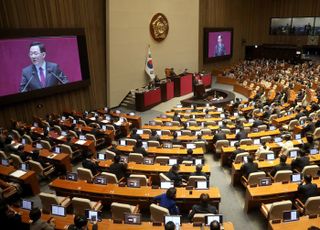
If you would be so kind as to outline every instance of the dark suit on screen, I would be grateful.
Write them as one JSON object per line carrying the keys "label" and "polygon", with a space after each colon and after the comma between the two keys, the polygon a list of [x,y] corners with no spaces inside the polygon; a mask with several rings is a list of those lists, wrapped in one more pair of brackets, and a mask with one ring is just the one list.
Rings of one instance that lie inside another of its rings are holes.
{"label": "dark suit on screen", "polygon": [[[46,62],[46,75],[45,73],[46,79],[45,86],[43,87],[41,84],[38,74],[37,68],[33,64],[26,67],[22,70],[22,78],[20,84],[19,92],[26,92],[34,90],[68,83],[68,79],[67,78],[56,63]],[[58,80],[54,75],[58,77],[60,77],[61,81]],[[29,80],[31,82],[28,84]]]}

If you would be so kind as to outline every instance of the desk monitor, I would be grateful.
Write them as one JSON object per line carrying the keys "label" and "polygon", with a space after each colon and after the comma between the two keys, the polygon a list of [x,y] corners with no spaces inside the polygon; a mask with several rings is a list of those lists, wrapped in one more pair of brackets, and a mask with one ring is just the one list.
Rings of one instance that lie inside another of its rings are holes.
{"label": "desk monitor", "polygon": [[301,134],[296,134],[295,137],[296,140],[300,140],[301,138]]}
{"label": "desk monitor", "polygon": [[208,181],[196,181],[196,189],[203,190],[207,190],[209,186],[208,185]]}
{"label": "desk monitor", "polygon": [[25,199],[22,199],[21,202],[21,208],[27,210],[32,210],[34,205],[33,201]]}
{"label": "desk monitor", "polygon": [[67,136],[67,132],[66,131],[62,131],[61,134],[63,136]]}
{"label": "desk monitor", "polygon": [[237,117],[239,114],[238,113],[234,113],[234,117]]}
{"label": "desk monitor", "polygon": [[269,153],[267,154],[266,155],[266,159],[269,160],[275,160],[275,155],[273,153]]}
{"label": "desk monitor", "polygon": [[242,161],[243,159],[243,163],[247,163],[248,161],[248,156],[243,156]]}
{"label": "desk monitor", "polygon": [[275,143],[278,143],[282,141],[282,138],[280,137],[275,137],[274,139]]}
{"label": "desk monitor", "polygon": [[204,165],[204,159],[202,158],[197,158],[193,160],[193,164],[196,165],[200,165],[198,164]]}
{"label": "desk monitor", "polygon": [[314,148],[312,149],[310,149],[310,155],[314,155],[318,153],[318,150]]}
{"label": "desk monitor", "polygon": [[169,161],[169,165],[171,166],[177,164],[178,162],[176,158],[170,158]]}
{"label": "desk monitor", "polygon": [[176,131],[177,136],[181,136],[182,134],[182,132],[180,131]]}
{"label": "desk monitor", "polygon": [[104,131],[108,130],[107,129],[106,125],[102,125],[102,130]]}
{"label": "desk monitor", "polygon": [[142,187],[140,185],[140,180],[135,178],[128,178],[127,181],[127,187],[138,188]]}
{"label": "desk monitor", "polygon": [[196,131],[195,134],[196,136],[201,135],[202,135],[202,132],[200,131]]}
{"label": "desk monitor", "polygon": [[166,215],[164,218],[164,224],[166,224],[171,221],[175,224],[176,227],[175,230],[180,230],[180,226],[182,222],[181,221],[181,216],[177,215]]}
{"label": "desk monitor", "polygon": [[272,184],[271,178],[261,178],[259,182],[259,186],[268,186]]}
{"label": "desk monitor", "polygon": [[151,126],[155,126],[156,124],[156,122],[154,121],[149,121],[149,125]]}
{"label": "desk monitor", "polygon": [[249,119],[248,122],[250,123],[254,123],[254,119]]}
{"label": "desk monitor", "polygon": [[154,158],[148,157],[147,157],[143,159],[143,163],[147,165],[153,165],[154,163]]}
{"label": "desk monitor", "polygon": [[235,134],[238,134],[240,131],[240,129],[236,129],[235,132]]}
{"label": "desk monitor", "polygon": [[235,143],[239,141],[232,140],[234,141],[230,141],[230,146],[233,147],[234,147]]}
{"label": "desk monitor", "polygon": [[304,125],[305,121],[304,120],[300,120],[300,125]]}
{"label": "desk monitor", "polygon": [[120,162],[127,163],[128,163],[128,157],[126,156],[120,156],[121,160],[120,158]]}
{"label": "desk monitor", "polygon": [[163,144],[163,148],[172,148],[173,146],[171,142],[164,142]]}
{"label": "desk monitor", "polygon": [[73,124],[77,124],[77,120],[74,119],[72,122]]}
{"label": "desk monitor", "polygon": [[106,115],[105,117],[105,121],[106,120],[110,121],[111,120],[111,116],[110,115]]}
{"label": "desk monitor", "polygon": [[77,173],[73,172],[68,172],[66,175],[66,179],[72,181],[77,181],[78,179],[78,177]]}
{"label": "desk monitor", "polygon": [[124,216],[124,223],[127,224],[141,224],[141,214],[139,213],[125,213]]}
{"label": "desk monitor", "polygon": [[27,142],[25,138],[22,138],[21,142],[24,146]]}
{"label": "desk monitor", "polygon": [[106,176],[100,175],[101,176],[96,176],[93,181],[94,184],[99,184],[106,185],[107,184],[107,180]]}
{"label": "desk monitor", "polygon": [[298,173],[296,174],[294,174],[290,175],[290,178],[291,182],[295,182],[293,183],[298,182],[300,183],[302,179],[302,174]]}
{"label": "desk monitor", "polygon": [[168,189],[172,187],[174,187],[174,182],[172,181],[163,181],[161,182],[160,183],[160,188],[163,189]]}
{"label": "desk monitor", "polygon": [[276,129],[276,127],[274,126],[270,126],[269,129],[271,131]]}
{"label": "desk monitor", "polygon": [[57,145],[54,149],[54,151],[56,154],[60,154],[61,152],[61,148],[58,146]]}
{"label": "desk monitor", "polygon": [[1,165],[5,166],[9,166],[9,164],[10,164],[8,159],[1,159]]}
{"label": "desk monitor", "polygon": [[144,134],[143,133],[143,130],[142,129],[138,129],[136,133],[140,135]]}
{"label": "desk monitor", "polygon": [[86,140],[86,136],[84,135],[79,135],[79,139],[82,140]]}
{"label": "desk monitor", "polygon": [[147,141],[143,141],[142,143],[142,147],[145,149],[148,149],[148,142]]}
{"label": "desk monitor", "polygon": [[294,151],[289,151],[289,154],[288,154],[290,158],[297,158],[298,154],[298,151],[296,150],[292,150]]}
{"label": "desk monitor", "polygon": [[218,123],[219,126],[222,126],[223,124],[222,120],[221,122],[220,120]]}
{"label": "desk monitor", "polygon": [[283,222],[287,222],[300,220],[299,219],[299,212],[296,210],[291,210],[289,211],[284,211],[283,214]]}
{"label": "desk monitor", "polygon": [[187,143],[186,146],[187,149],[195,149],[196,148],[196,144],[192,143]]}
{"label": "desk monitor", "polygon": [[61,216],[63,217],[66,216],[66,211],[65,207],[58,205],[51,205],[51,213],[52,215]]}
{"label": "desk monitor", "polygon": [[260,139],[254,139],[253,141],[254,145],[260,145],[261,144]]}
{"label": "desk monitor", "polygon": [[158,130],[156,131],[157,135],[161,136],[162,135],[162,131],[160,130]]}
{"label": "desk monitor", "polygon": [[38,123],[36,122],[34,122],[33,125],[34,127],[38,127]]}
{"label": "desk monitor", "polygon": [[29,169],[29,164],[27,163],[21,163],[19,169],[23,171],[28,171]]}
{"label": "desk monitor", "polygon": [[124,139],[120,139],[119,141],[119,145],[124,146],[126,146],[126,140]]}
{"label": "desk monitor", "polygon": [[92,210],[86,209],[85,211],[85,215],[86,219],[87,219],[93,222],[97,221],[101,221],[102,220],[101,216],[101,212],[99,211]]}
{"label": "desk monitor", "polygon": [[221,214],[215,214],[211,215],[206,215],[205,218],[205,222],[208,227],[210,225],[212,221],[216,221],[220,223],[221,225],[223,222],[223,215]]}
{"label": "desk monitor", "polygon": [[180,104],[177,104],[176,107],[177,108],[181,108],[184,107]]}
{"label": "desk monitor", "polygon": [[225,118],[225,114],[220,114],[220,118]]}
{"label": "desk monitor", "polygon": [[36,148],[38,149],[42,149],[43,148],[41,143],[36,143]]}
{"label": "desk monitor", "polygon": [[165,122],[165,126],[172,126],[172,122]]}
{"label": "desk monitor", "polygon": [[98,156],[98,160],[106,160],[106,154],[102,153],[99,153]]}

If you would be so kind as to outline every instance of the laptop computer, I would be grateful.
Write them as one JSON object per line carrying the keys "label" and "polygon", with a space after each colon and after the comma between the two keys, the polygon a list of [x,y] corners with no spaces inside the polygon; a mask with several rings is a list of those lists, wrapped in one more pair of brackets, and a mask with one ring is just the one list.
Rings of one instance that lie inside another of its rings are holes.
{"label": "laptop computer", "polygon": [[209,186],[208,185],[208,181],[196,181],[196,189],[199,190],[203,190],[201,189],[207,190]]}
{"label": "laptop computer", "polygon": [[296,182],[300,183],[302,179],[302,174],[298,173],[296,174],[294,174],[290,175],[290,181],[294,183],[298,183]]}
{"label": "laptop computer", "polygon": [[299,219],[299,212],[296,210],[291,210],[289,211],[284,211],[283,214],[283,222],[287,222],[300,220]]}
{"label": "laptop computer", "polygon": [[66,216],[66,211],[65,207],[58,205],[51,205],[51,214],[56,216],[60,216],[62,217]]}
{"label": "laptop computer", "polygon": [[272,182],[271,178],[261,178],[259,182],[259,186],[268,186],[272,184]]}
{"label": "laptop computer", "polygon": [[21,202],[21,208],[27,210],[32,210],[34,205],[33,201],[25,199],[22,199]]}
{"label": "laptop computer", "polygon": [[164,218],[164,224],[166,224],[171,221],[175,224],[176,227],[175,230],[180,230],[180,226],[182,222],[181,221],[181,216],[177,215],[166,215]]}
{"label": "laptop computer", "polygon": [[212,215],[206,215],[205,218],[205,223],[208,227],[211,223],[211,222],[216,221],[220,223],[221,225],[223,222],[223,215],[221,214],[214,214]]}
{"label": "laptop computer", "polygon": [[127,181],[127,187],[138,188],[142,187],[140,185],[140,180],[135,178],[128,178]]}
{"label": "laptop computer", "polygon": [[124,216],[124,223],[127,224],[141,224],[141,214],[139,213],[125,213]]}
{"label": "laptop computer", "polygon": [[68,172],[66,175],[66,179],[72,181],[77,181],[78,179],[78,177],[77,173],[73,172]]}
{"label": "laptop computer", "polygon": [[160,183],[160,188],[163,189],[168,189],[172,187],[174,187],[174,182],[172,181],[163,181],[161,182]]}

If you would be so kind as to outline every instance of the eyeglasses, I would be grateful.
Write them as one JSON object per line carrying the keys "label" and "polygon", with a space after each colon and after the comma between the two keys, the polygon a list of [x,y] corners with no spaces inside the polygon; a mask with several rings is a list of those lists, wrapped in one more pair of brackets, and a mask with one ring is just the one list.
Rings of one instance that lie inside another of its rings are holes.
{"label": "eyeglasses", "polygon": [[29,52],[29,56],[35,55],[33,56],[38,56],[43,53],[38,52],[34,51],[36,52]]}

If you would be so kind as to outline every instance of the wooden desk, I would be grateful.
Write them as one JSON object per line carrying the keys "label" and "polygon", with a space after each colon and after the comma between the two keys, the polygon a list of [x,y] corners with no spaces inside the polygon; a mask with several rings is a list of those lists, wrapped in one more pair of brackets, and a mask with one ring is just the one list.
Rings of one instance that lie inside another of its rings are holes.
{"label": "wooden desk", "polygon": [[122,113],[120,113],[120,114],[113,111],[110,111],[110,115],[116,117],[124,117],[130,122],[131,122],[134,127],[139,128],[140,128],[142,124],[141,120],[141,116],[136,115],[132,115],[134,116],[128,114]]}
{"label": "wooden desk", "polygon": [[160,130],[166,130],[175,131],[184,129],[184,127],[182,126],[169,126],[153,125],[144,125],[143,124],[142,129]]}
{"label": "wooden desk", "polygon": [[251,89],[240,84],[234,84],[234,91],[243,95],[247,97],[248,98],[249,98],[252,90]]}
{"label": "wooden desk", "polygon": [[[44,157],[51,162],[56,165],[62,166],[65,172],[70,171],[72,171],[72,167],[71,162],[70,155],[65,153],[56,154],[55,157],[51,158],[50,156],[54,153],[46,149],[41,149],[40,152],[40,156],[43,157]],[[35,148],[32,147],[32,145],[25,145],[24,148],[24,152],[25,152],[29,153],[35,149]]]}
{"label": "wooden desk", "polygon": [[[163,230],[165,226],[153,226],[151,222],[142,222],[141,225],[136,225],[120,224],[116,224],[110,219],[102,219],[102,221],[97,223],[98,225],[98,229],[101,230]],[[54,217],[56,226],[55,225],[55,229],[60,230],[64,230],[66,229],[68,225],[72,224],[74,219],[74,215],[72,215],[68,214],[68,215],[64,217],[54,216],[47,214],[42,214],[40,218],[44,221],[48,221],[50,217]],[[30,223],[29,212],[30,211],[19,208],[14,208],[15,210],[21,214],[23,223]],[[190,223],[183,223],[180,229],[183,230],[187,230],[200,229],[200,227],[195,227]],[[225,230],[234,230],[234,225],[230,222],[224,222],[223,225]],[[92,225],[89,221],[88,224],[89,229],[92,229]],[[209,227],[205,227],[202,229],[206,230],[209,230]]]}
{"label": "wooden desk", "polygon": [[273,230],[293,230],[297,229],[302,230],[307,230],[309,227],[314,226],[319,228],[320,226],[320,217],[310,219],[309,216],[301,216],[299,220],[297,221],[287,222],[283,222],[275,224],[273,224],[271,220],[270,222],[269,220],[268,229]]}
{"label": "wooden desk", "polygon": [[[292,183],[282,184],[280,181],[269,186],[264,186],[252,187],[248,186],[246,189],[245,206],[244,208],[246,212],[249,212],[252,208],[257,207],[261,205],[261,203],[269,203],[281,200],[289,199],[292,200],[295,196],[298,187],[298,183]],[[320,188],[320,179],[316,179],[312,181],[312,183],[316,183],[318,187],[319,190]]]}
{"label": "wooden desk", "polygon": [[[152,189],[152,187],[147,186],[143,186],[139,188],[120,187],[116,184],[109,184],[105,185],[91,184],[84,181],[69,181],[61,179],[56,179],[49,184],[50,188],[55,190],[58,195],[67,196],[87,197],[92,200],[100,200],[106,205],[110,205],[110,203],[114,201],[119,202],[129,203],[134,205],[139,204],[142,209],[148,209],[154,197],[166,192],[166,189]],[[218,188],[211,187],[210,189],[206,190],[195,190],[189,191],[182,187],[177,188],[176,201],[180,209],[182,209],[187,212],[189,211],[193,204],[199,203],[199,198],[202,193],[208,193],[210,197],[210,200],[218,209],[221,198],[221,196]]]}
{"label": "wooden desk", "polygon": [[[167,155],[171,156],[176,155],[186,155],[187,153],[187,149],[185,148],[165,148],[149,147],[146,151],[150,154],[163,155]],[[117,149],[124,152],[133,152],[133,146],[124,146],[119,145],[118,144]],[[193,149],[193,155],[199,156],[202,157],[204,153],[203,149],[201,148],[197,148]]]}
{"label": "wooden desk", "polygon": [[295,119],[295,118],[297,114],[295,113],[292,114],[278,118],[274,119],[272,122],[272,124],[278,127],[284,124],[293,119]]}
{"label": "wooden desk", "polygon": [[26,186],[31,190],[32,194],[32,195],[36,195],[40,193],[40,188],[38,179],[36,173],[33,171],[27,171],[26,174],[25,174],[19,178],[17,178],[9,175],[12,173],[17,170],[12,166],[4,166],[0,165],[0,175],[6,178],[10,178],[12,180],[17,180],[22,183],[23,186]]}

